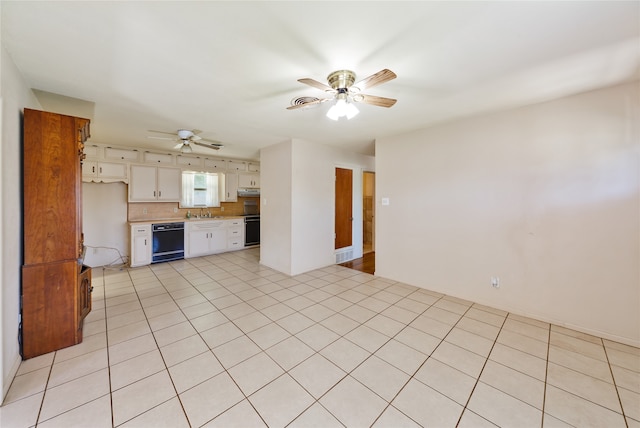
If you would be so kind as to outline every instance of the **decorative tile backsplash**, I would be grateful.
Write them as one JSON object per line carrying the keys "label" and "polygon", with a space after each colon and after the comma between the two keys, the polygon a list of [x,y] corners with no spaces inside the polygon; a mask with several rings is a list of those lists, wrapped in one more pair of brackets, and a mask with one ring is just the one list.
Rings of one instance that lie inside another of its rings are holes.
{"label": "decorative tile backsplash", "polygon": [[[179,208],[178,202],[150,202],[148,203],[128,203],[127,221],[134,221],[174,220],[186,219],[187,211],[191,211],[192,215],[200,215],[200,208]],[[238,197],[238,202],[222,202],[220,207],[214,207],[203,209],[203,212],[209,211],[212,216],[235,216],[244,214],[244,199],[250,199],[255,200],[255,198],[246,198]]]}

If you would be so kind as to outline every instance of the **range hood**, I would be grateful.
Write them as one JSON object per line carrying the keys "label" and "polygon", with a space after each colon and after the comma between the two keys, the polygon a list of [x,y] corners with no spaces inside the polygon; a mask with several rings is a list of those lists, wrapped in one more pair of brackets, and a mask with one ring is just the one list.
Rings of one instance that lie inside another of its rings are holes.
{"label": "range hood", "polygon": [[237,192],[239,197],[260,197],[260,189],[258,188],[238,188],[238,192]]}

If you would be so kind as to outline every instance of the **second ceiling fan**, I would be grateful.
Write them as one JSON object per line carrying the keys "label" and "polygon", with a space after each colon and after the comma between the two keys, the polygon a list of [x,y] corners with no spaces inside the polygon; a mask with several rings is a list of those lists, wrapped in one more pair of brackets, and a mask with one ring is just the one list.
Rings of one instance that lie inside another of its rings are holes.
{"label": "second ceiling fan", "polygon": [[220,142],[203,138],[196,135],[203,131],[195,130],[178,129],[175,133],[151,130],[149,131],[164,134],[173,135],[175,138],[149,136],[148,138],[157,139],[173,140],[178,141],[178,145],[174,146],[174,150],[179,150],[183,153],[189,153],[193,152],[192,144],[215,150],[221,149],[224,145]]}
{"label": "second ceiling fan", "polygon": [[334,95],[329,98],[315,98],[307,97],[294,99],[292,106],[286,108],[290,110],[307,107],[336,99],[336,102],[327,113],[328,118],[336,120],[340,117],[346,116],[349,120],[359,112],[353,103],[362,103],[389,108],[396,103],[396,99],[364,94],[360,92],[394,79],[397,77],[395,73],[388,69],[384,69],[356,83],[355,82],[356,74],[350,70],[340,70],[330,73],[327,77],[328,85],[310,78],[297,79],[300,82]]}

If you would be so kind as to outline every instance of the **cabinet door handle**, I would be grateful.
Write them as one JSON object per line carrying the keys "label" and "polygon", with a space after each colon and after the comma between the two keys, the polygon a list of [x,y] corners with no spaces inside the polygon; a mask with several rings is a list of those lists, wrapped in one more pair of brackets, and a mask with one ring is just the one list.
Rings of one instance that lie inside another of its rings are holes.
{"label": "cabinet door handle", "polygon": [[156,197],[156,192],[154,189],[153,196]]}
{"label": "cabinet door handle", "polygon": [[161,197],[161,191],[158,191],[158,197]]}
{"label": "cabinet door handle", "polygon": [[99,168],[99,173],[102,174],[102,167]]}
{"label": "cabinet door handle", "polygon": [[95,173],[95,166],[92,166],[92,173]]}
{"label": "cabinet door handle", "polygon": [[144,245],[146,246],[147,244],[147,240],[145,237]]}

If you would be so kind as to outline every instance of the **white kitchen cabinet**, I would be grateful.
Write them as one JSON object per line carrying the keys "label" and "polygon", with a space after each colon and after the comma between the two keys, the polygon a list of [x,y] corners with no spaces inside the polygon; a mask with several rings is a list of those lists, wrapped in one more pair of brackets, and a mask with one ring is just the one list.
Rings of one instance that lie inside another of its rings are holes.
{"label": "white kitchen cabinet", "polygon": [[205,169],[206,169],[217,172],[223,172],[227,170],[227,161],[223,159],[211,159],[205,158],[204,161],[204,165]]}
{"label": "white kitchen cabinet", "polygon": [[128,182],[128,169],[126,163],[117,163],[90,161],[83,161],[82,168],[82,180],[85,182],[115,182],[119,181]]}
{"label": "white kitchen cabinet", "polygon": [[186,223],[186,234],[185,257],[193,257],[207,255],[225,251],[227,247],[227,228],[224,220],[217,220],[215,221],[192,221]]}
{"label": "white kitchen cabinet", "polygon": [[111,159],[124,160],[130,162],[137,162],[139,155],[137,150],[108,147],[104,147],[104,155],[106,159]]}
{"label": "white kitchen cabinet", "polygon": [[142,165],[131,165],[131,173],[129,189],[129,202],[179,202],[180,198],[181,176],[181,172],[180,168],[161,167]]}
{"label": "white kitchen cabinet", "polygon": [[152,252],[152,229],[151,224],[133,224],[131,227],[130,242],[131,240],[130,257],[130,266],[133,267],[151,264]]}
{"label": "white kitchen cabinet", "polygon": [[249,162],[247,165],[248,168],[247,168],[249,172],[260,172],[260,164],[258,163],[253,162]]}
{"label": "white kitchen cabinet", "polygon": [[238,173],[225,173],[223,174],[219,174],[219,178],[220,202],[237,202],[238,180]]}
{"label": "white kitchen cabinet", "polygon": [[243,219],[232,219],[224,221],[227,223],[227,250],[229,251],[236,250],[244,248],[244,231],[245,231]]}
{"label": "white kitchen cabinet", "polygon": [[83,152],[86,158],[91,159],[95,159],[100,157],[102,150],[102,148],[96,145],[85,145],[83,149]]}
{"label": "white kitchen cabinet", "polygon": [[260,178],[258,174],[246,174],[242,173],[239,174],[238,185],[239,188],[260,188]]}
{"label": "white kitchen cabinet", "polygon": [[148,152],[143,153],[143,161],[148,163],[161,164],[173,164],[174,155],[168,154]]}
{"label": "white kitchen cabinet", "polygon": [[227,170],[239,172],[240,171],[247,171],[247,163],[243,161],[228,160],[227,163]]}
{"label": "white kitchen cabinet", "polygon": [[184,167],[189,167],[187,166],[196,167],[202,167],[203,165],[203,159],[193,156],[177,155],[176,157],[176,161],[177,165],[180,165]]}

